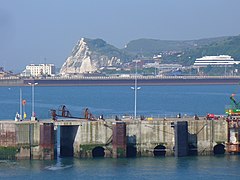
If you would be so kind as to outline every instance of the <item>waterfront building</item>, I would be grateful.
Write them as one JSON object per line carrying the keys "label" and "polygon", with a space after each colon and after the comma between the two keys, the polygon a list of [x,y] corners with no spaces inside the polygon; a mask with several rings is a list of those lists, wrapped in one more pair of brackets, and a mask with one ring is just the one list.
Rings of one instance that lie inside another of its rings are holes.
{"label": "waterfront building", "polygon": [[55,74],[55,65],[53,64],[41,64],[37,65],[33,64],[29,64],[31,65],[27,65],[24,71],[23,71],[21,75],[24,76],[28,76],[26,77],[33,76],[31,77],[42,76],[54,76]]}
{"label": "waterfront building", "polygon": [[240,61],[235,61],[231,56],[227,55],[221,55],[217,56],[206,56],[199,58],[198,57],[194,63],[195,68],[196,67],[200,67],[215,66],[221,67],[222,66],[231,66],[235,64],[240,64]]}

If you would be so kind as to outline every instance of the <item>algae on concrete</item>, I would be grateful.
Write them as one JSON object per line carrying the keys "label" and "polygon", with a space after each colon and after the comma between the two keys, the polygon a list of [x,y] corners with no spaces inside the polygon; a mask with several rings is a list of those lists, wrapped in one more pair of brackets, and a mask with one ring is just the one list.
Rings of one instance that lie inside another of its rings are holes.
{"label": "algae on concrete", "polygon": [[12,160],[16,159],[16,155],[19,151],[19,148],[15,147],[0,147],[0,159],[7,159]]}

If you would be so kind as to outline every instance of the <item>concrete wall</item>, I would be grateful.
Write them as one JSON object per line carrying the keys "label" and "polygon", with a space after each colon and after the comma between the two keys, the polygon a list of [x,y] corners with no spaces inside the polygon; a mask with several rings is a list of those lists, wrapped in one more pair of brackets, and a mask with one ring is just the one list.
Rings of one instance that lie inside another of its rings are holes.
{"label": "concrete wall", "polygon": [[188,127],[190,134],[195,134],[197,135],[197,139],[198,155],[209,155],[213,154],[213,148],[218,144],[225,144],[227,141],[227,122],[224,120],[203,120],[199,121],[191,121],[187,122],[189,123]]}
{"label": "concrete wall", "polygon": [[[44,130],[46,125],[45,123],[33,122],[24,122],[4,121],[0,121],[0,159],[54,159],[54,147],[54,143],[47,143],[51,145],[50,146],[45,143],[40,143],[41,138],[40,135],[42,135],[42,142],[48,141],[46,137],[47,131]],[[50,132],[53,132],[53,124],[50,124],[51,128]],[[48,137],[54,138],[54,134],[47,136]]]}
{"label": "concrete wall", "polygon": [[[174,155],[174,147],[175,143],[174,138],[174,130],[171,126],[171,122],[177,121],[178,119],[174,118],[169,120],[145,121],[126,121],[126,125],[127,147],[132,147],[132,149],[136,151],[136,156],[154,156],[154,149],[160,146],[165,146],[166,156],[170,156]],[[213,154],[213,148],[218,144],[224,144],[227,140],[227,123],[222,120],[188,120],[189,142],[190,149],[195,150],[198,155],[209,155]],[[97,147],[103,147],[105,150],[105,157],[112,157],[112,148],[111,139],[113,133],[111,129],[112,125],[112,122],[106,122],[100,121],[98,122],[89,122],[81,123],[78,129],[74,143],[74,156],[79,157],[92,157],[92,150]]]}
{"label": "concrete wall", "polygon": [[83,122],[79,125],[74,142],[74,156],[77,157],[92,157],[92,150],[97,147],[103,147],[105,150],[105,157],[111,157],[112,146],[111,142],[112,138],[112,122],[97,121],[97,122],[91,121],[93,122]]}
{"label": "concrete wall", "polygon": [[153,156],[154,148],[159,145],[162,145],[166,147],[166,151],[167,155],[172,155],[173,153],[174,139],[174,132],[172,127],[171,129],[171,121],[166,121],[160,120],[158,121],[145,121],[127,122],[127,128],[128,144],[135,145],[136,145],[137,156]]}
{"label": "concrete wall", "polygon": [[[175,143],[174,136],[174,128],[170,126],[172,122],[188,120],[188,129],[189,135],[188,139],[189,147],[193,154],[204,155],[209,155],[213,154],[214,147],[219,144],[225,145],[227,141],[227,122],[224,120],[196,120],[184,118],[174,118],[166,120],[132,121],[133,120],[125,121],[126,125],[126,142],[121,133],[122,142],[126,143],[126,147],[123,143],[114,149],[113,144],[113,140],[114,120],[104,121],[63,121],[47,123],[48,122],[34,122],[30,121],[26,122],[0,121],[0,159],[52,159],[55,157],[54,150],[54,146],[56,142],[56,133],[54,133],[54,125],[59,126],[61,130],[60,151],[63,156],[73,156],[81,158],[97,156],[112,157],[114,156],[118,158],[120,152],[119,148],[123,151],[121,156],[133,156],[133,157],[162,155],[173,156]],[[115,136],[116,144],[120,143]]]}

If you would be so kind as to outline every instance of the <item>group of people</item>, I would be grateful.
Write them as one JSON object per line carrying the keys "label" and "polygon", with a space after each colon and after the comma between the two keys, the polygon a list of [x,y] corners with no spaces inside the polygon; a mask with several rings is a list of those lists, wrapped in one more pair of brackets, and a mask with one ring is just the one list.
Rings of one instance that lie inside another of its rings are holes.
{"label": "group of people", "polygon": [[15,116],[15,121],[18,122],[16,121],[21,121],[24,119],[25,120],[27,116],[25,112],[24,111],[23,119],[22,119],[21,115],[17,112]]}

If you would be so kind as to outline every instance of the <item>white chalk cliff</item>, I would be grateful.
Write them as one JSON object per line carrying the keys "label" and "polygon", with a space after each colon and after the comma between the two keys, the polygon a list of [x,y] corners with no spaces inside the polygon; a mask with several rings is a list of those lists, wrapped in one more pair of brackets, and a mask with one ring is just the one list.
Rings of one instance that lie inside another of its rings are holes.
{"label": "white chalk cliff", "polygon": [[82,38],[77,43],[73,49],[71,54],[66,60],[62,66],[60,72],[60,74],[64,75],[69,74],[78,74],[93,73],[99,70],[100,67],[115,66],[121,65],[122,63],[119,57],[116,57],[120,54],[117,48],[112,47],[114,46],[109,45],[104,41],[100,39],[90,40],[92,39]]}

